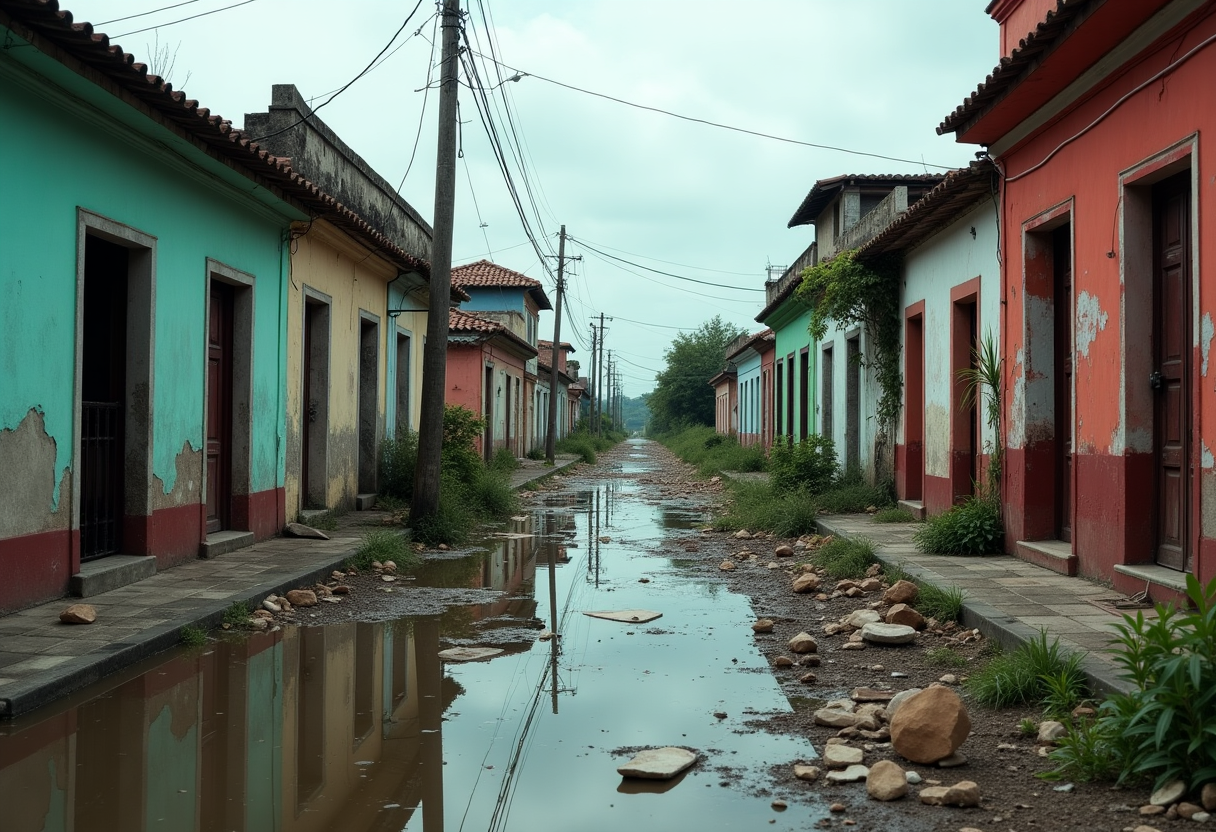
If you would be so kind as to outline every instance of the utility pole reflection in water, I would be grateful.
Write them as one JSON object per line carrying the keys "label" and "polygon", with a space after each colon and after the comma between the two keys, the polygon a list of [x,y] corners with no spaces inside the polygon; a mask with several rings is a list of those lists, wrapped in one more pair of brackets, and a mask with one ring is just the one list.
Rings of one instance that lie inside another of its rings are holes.
{"label": "utility pole reflection in water", "polygon": [[439,619],[434,617],[416,619],[414,627],[418,675],[420,734],[420,757],[423,794],[423,832],[444,832],[443,796],[442,701],[443,666],[439,656]]}

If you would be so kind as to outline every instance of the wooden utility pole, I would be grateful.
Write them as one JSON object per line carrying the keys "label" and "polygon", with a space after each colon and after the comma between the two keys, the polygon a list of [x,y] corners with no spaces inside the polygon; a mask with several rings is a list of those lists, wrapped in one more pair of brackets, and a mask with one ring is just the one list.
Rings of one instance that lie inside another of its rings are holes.
{"label": "wooden utility pole", "polygon": [[588,380],[590,399],[588,425],[589,433],[596,433],[596,420],[595,405],[598,389],[596,381],[598,346],[598,338],[596,326],[593,320],[591,324],[592,351],[591,364]]}
{"label": "wooden utility pole", "polygon": [[566,233],[564,224],[560,231],[557,276],[557,288],[553,342],[552,347],[550,393],[547,420],[547,432],[545,444],[546,460],[552,465],[555,458],[555,450],[558,396],[558,365],[560,346],[562,308]]}
{"label": "wooden utility pole", "polygon": [[441,25],[443,31],[439,104],[433,241],[432,245],[427,338],[424,351],[418,450],[410,515],[411,524],[438,511],[446,379],[446,359],[451,299],[451,261],[454,219],[457,137],[458,52],[461,21],[459,0],[444,0]]}
{"label": "wooden utility pole", "polygon": [[603,401],[602,386],[604,371],[604,351],[603,347],[604,337],[604,320],[605,316],[602,312],[600,316],[599,333],[599,347],[600,359],[598,363],[598,375],[596,383],[595,410],[596,434],[601,436],[603,432],[602,417],[602,405]]}

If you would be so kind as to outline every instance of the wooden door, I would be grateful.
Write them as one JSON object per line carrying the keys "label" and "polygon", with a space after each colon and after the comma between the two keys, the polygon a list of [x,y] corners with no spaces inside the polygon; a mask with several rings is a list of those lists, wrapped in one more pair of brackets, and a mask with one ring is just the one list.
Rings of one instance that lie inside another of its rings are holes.
{"label": "wooden door", "polygon": [[208,534],[228,528],[231,487],[230,464],[232,413],[232,382],[231,378],[232,350],[232,290],[225,285],[212,281],[210,294],[208,340],[207,411],[206,463],[207,469],[207,513],[206,530]]}
{"label": "wooden door", "polygon": [[1190,403],[1191,300],[1190,248],[1190,205],[1189,172],[1162,182],[1154,191],[1154,353],[1156,369],[1150,381],[1155,390],[1155,445],[1157,537],[1156,560],[1160,565],[1179,570],[1190,569],[1189,533],[1191,408]]}
{"label": "wooden door", "polygon": [[1053,232],[1054,318],[1054,359],[1055,381],[1054,390],[1056,473],[1056,538],[1071,543],[1073,426],[1072,400],[1073,382],[1074,326],[1071,242],[1071,225],[1066,225]]}

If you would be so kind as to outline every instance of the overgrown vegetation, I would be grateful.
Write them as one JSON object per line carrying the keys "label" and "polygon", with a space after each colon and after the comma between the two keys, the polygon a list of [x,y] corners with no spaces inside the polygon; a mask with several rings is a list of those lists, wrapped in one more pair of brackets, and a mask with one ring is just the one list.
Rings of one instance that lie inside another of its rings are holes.
{"label": "overgrown vegetation", "polygon": [[692,426],[673,434],[665,435],[659,439],[684,461],[696,466],[701,476],[712,476],[727,471],[738,471],[749,472],[766,470],[766,460],[761,445],[742,446],[734,436],[724,436],[708,426]]}
{"label": "overgrown vegetation", "polygon": [[866,576],[866,570],[877,561],[873,542],[863,536],[852,539],[837,537],[813,553],[810,558],[810,562],[817,567],[823,568],[829,577],[839,579],[859,579]]}
{"label": "overgrown vegetation", "polygon": [[973,496],[940,515],[928,518],[922,527],[915,532],[913,539],[919,551],[932,554],[971,556],[998,553],[1001,549],[1004,533],[998,500],[986,496]]}
{"label": "overgrown vegetation", "polygon": [[494,470],[500,471],[508,474],[520,467],[520,463],[517,457],[508,448],[504,447],[498,449],[495,453],[491,462],[490,467]]}
{"label": "overgrown vegetation", "polygon": [[1045,703],[1059,685],[1074,693],[1078,702],[1084,695],[1084,676],[1080,666],[1082,655],[1065,651],[1060,648],[1058,639],[1049,640],[1045,630],[1041,630],[1038,636],[1022,644],[1015,651],[997,654],[988,664],[971,674],[965,683],[966,689],[979,704],[995,708],[1004,708]]}
{"label": "overgrown vegetation", "polygon": [[421,560],[409,547],[405,538],[399,530],[387,529],[373,529],[363,535],[361,544],[354,554],[346,560],[346,566],[365,571],[372,567],[373,562],[393,561],[399,569],[408,569],[418,566]]}
{"label": "overgrown vegetation", "polygon": [[412,498],[418,449],[418,438],[416,433],[399,428],[395,437],[384,440],[380,446],[378,487],[380,496],[394,498],[408,504]]}
{"label": "overgrown vegetation", "polygon": [[770,481],[774,489],[780,491],[803,488],[813,494],[825,492],[838,481],[840,473],[834,442],[830,437],[813,434],[792,445],[778,440],[772,448],[769,466],[770,470]]}
{"label": "overgrown vegetation", "polygon": [[1097,719],[1076,721],[1051,756],[1058,766],[1051,776],[1081,779],[1117,779],[1121,783],[1153,779],[1158,786],[1174,779],[1185,780],[1190,788],[1216,780],[1216,584],[1216,579],[1204,586],[1188,573],[1186,593],[1191,608],[1185,610],[1171,604],[1157,604],[1155,617],[1125,615],[1113,652],[1125,679],[1135,686],[1131,693],[1113,695],[1100,705]]}
{"label": "overgrown vegetation", "polygon": [[207,641],[207,634],[203,629],[190,625],[185,625],[180,629],[179,634],[180,640],[182,644],[188,647],[198,647],[204,645]]}
{"label": "overgrown vegetation", "polygon": [[848,250],[803,271],[803,279],[795,295],[812,309],[809,331],[817,339],[824,340],[830,322],[840,331],[860,326],[865,328],[869,350],[864,359],[879,387],[881,393],[874,412],[878,422],[878,444],[889,440],[901,408],[903,382],[900,355],[901,311],[898,288],[899,262],[897,258],[885,257],[866,262],[859,261],[856,250]]}
{"label": "overgrown vegetation", "polygon": [[885,524],[896,523],[905,523],[916,522],[914,515],[908,510],[896,507],[881,509],[873,515],[873,522]]}
{"label": "overgrown vegetation", "polygon": [[925,659],[928,664],[932,666],[957,669],[965,666],[968,662],[967,658],[947,647],[937,647],[925,650]]}
{"label": "overgrown vegetation", "polygon": [[223,614],[222,623],[230,627],[241,627],[247,624],[252,611],[247,602],[241,601],[233,601]]}
{"label": "overgrown vegetation", "polygon": [[734,482],[730,486],[731,500],[725,513],[715,520],[714,527],[720,530],[733,530],[742,529],[767,531],[782,537],[795,537],[817,531],[818,504],[805,491],[799,490],[782,494],[775,493],[767,483]]}
{"label": "overgrown vegetation", "polygon": [[965,594],[962,589],[954,585],[942,587],[916,579],[897,565],[888,563],[883,565],[883,572],[889,582],[894,583],[900,580],[905,580],[918,585],[918,594],[915,607],[923,616],[936,618],[939,622],[958,621],[961,616]]}

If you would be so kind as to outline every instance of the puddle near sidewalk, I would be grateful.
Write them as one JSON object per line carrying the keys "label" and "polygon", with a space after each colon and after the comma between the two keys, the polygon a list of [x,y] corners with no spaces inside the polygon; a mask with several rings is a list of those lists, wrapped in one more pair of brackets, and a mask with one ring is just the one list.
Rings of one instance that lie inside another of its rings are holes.
{"label": "puddle near sidewalk", "polygon": [[[661,540],[668,521],[663,509],[641,499],[644,489],[627,479],[614,479],[552,494],[506,539],[490,539],[491,552],[431,565],[418,576],[421,583],[502,588],[501,600],[393,622],[294,628],[177,651],[144,672],[113,676],[105,693],[82,704],[62,704],[0,728],[0,804],[5,807],[5,829],[341,830],[551,830],[807,828],[826,815],[826,807],[793,803],[785,813],[771,810],[769,767],[815,756],[809,741],[749,730],[748,714],[790,710],[752,640],[748,601],[639,546]],[[625,781],[614,770],[631,756],[625,748],[682,745],[703,755],[698,765],[672,784]],[[492,660],[467,664],[441,663],[439,649],[483,642],[505,650]],[[583,610],[653,609],[663,616],[644,625],[589,619]],[[560,641],[537,642],[537,627],[551,627],[556,618]]]}

